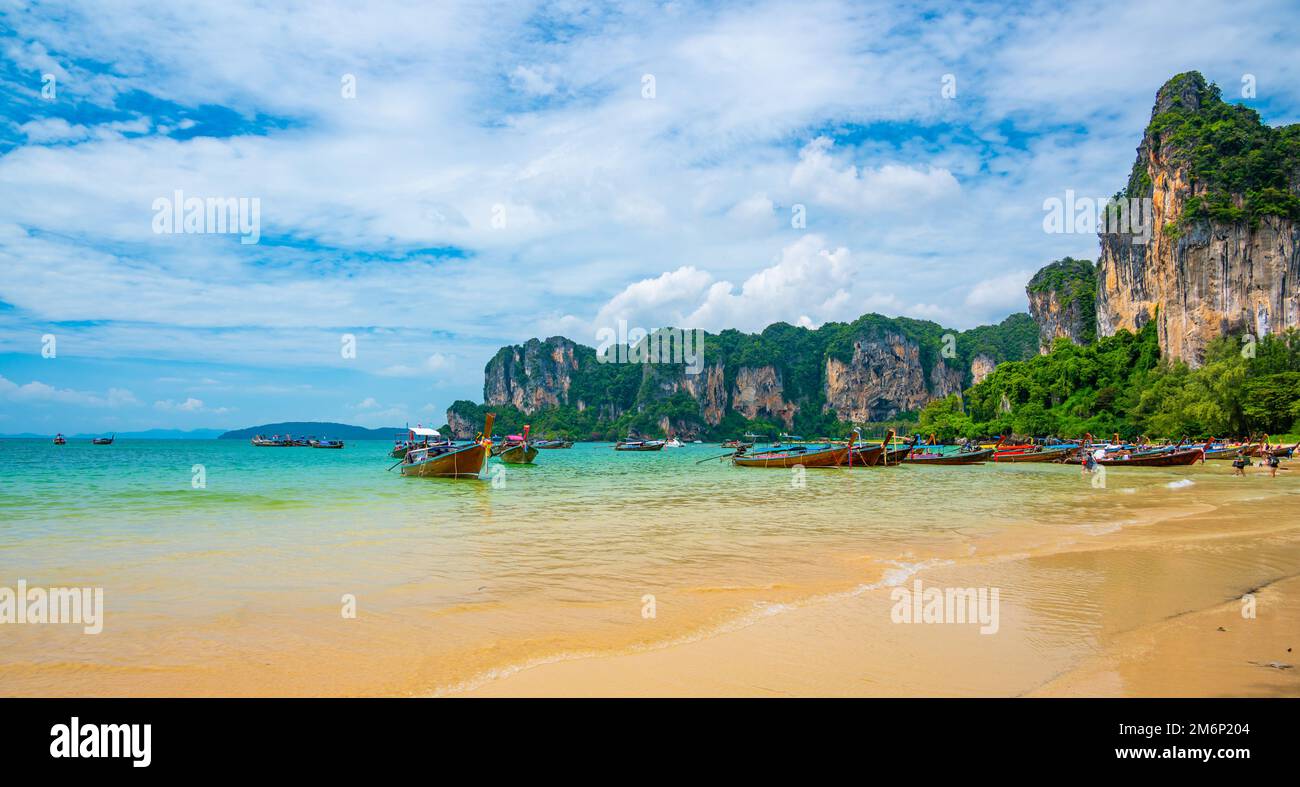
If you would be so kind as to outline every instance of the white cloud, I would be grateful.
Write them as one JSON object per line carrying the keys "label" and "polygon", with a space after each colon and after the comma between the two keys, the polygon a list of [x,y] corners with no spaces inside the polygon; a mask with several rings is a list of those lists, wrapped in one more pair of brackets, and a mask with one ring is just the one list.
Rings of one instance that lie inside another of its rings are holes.
{"label": "white cloud", "polygon": [[20,385],[0,375],[0,397],[14,402],[37,403],[53,403],[100,408],[116,408],[140,404],[129,390],[118,388],[109,388],[104,394],[55,387],[40,381],[33,381]]}
{"label": "white cloud", "polygon": [[801,200],[818,203],[846,211],[900,212],[927,210],[933,203],[957,197],[961,190],[955,178],[947,169],[931,167],[922,168],[890,163],[874,168],[861,168],[851,163],[839,163],[832,155],[833,142],[828,137],[819,137],[806,145],[799,153],[799,161],[790,175],[790,185],[795,195],[808,195]]}

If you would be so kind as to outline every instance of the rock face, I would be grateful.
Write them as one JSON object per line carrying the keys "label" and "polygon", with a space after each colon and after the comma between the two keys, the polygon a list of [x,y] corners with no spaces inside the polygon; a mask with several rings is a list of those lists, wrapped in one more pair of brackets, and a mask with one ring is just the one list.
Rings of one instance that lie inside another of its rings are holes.
{"label": "rock face", "polygon": [[1031,315],[1039,327],[1041,353],[1046,354],[1055,340],[1064,337],[1077,344],[1088,344],[1096,337],[1096,273],[1092,262],[1067,257],[1050,264],[1038,271],[1026,287]]}
{"label": "rock face", "polygon": [[971,366],[971,381],[972,385],[977,384],[990,374],[996,367],[996,362],[992,357],[984,353],[980,353],[973,358]]}
{"label": "rock face", "polygon": [[752,419],[762,416],[776,418],[783,422],[787,429],[792,427],[794,417],[798,410],[798,405],[786,401],[783,397],[783,386],[781,376],[773,366],[766,366],[757,368],[743,367],[738,369],[732,392],[732,408],[747,418]]}
{"label": "rock face", "polygon": [[[1022,360],[1036,352],[1036,328],[1027,314],[1016,314],[997,325],[982,326],[965,332],[949,331],[932,322],[871,314],[850,323],[829,323],[815,330],[778,323],[755,335],[731,331],[706,336],[700,374],[692,374],[684,363],[600,362],[595,350],[559,336],[502,348],[485,367],[484,405],[458,401],[448,412],[448,424],[459,438],[473,436],[488,408],[513,408],[512,422],[536,417],[535,430],[569,429],[574,435],[586,436],[634,429],[694,439],[710,432],[734,438],[750,427],[770,432],[774,427],[823,437],[846,422],[888,421],[956,391],[1003,360]],[[567,408],[550,420],[537,414]]]}
{"label": "rock face", "polygon": [[[925,384],[926,372],[921,363],[919,345],[897,333],[888,333],[881,337],[873,339],[860,338],[854,342],[852,360],[847,363],[835,357],[827,357],[825,372],[825,408],[843,420],[862,422],[889,420],[901,412],[919,409],[932,398]],[[951,378],[946,369],[938,375],[946,382]]]}
{"label": "rock face", "polygon": [[1296,220],[1300,215],[1300,170],[1297,166],[1300,128],[1273,129],[1261,124],[1253,111],[1223,103],[1217,90],[1195,72],[1177,76],[1161,88],[1125,195],[1150,199],[1154,229],[1147,244],[1133,243],[1134,233],[1101,233],[1097,325],[1100,335],[1110,335],[1121,329],[1136,330],[1155,319],[1162,354],[1196,364],[1202,359],[1206,344],[1218,335],[1279,333],[1300,325],[1300,229]]}
{"label": "rock face", "polygon": [[569,391],[573,375],[579,367],[575,352],[577,344],[563,337],[551,337],[544,341],[531,339],[523,345],[503,347],[485,367],[484,400],[489,405],[512,405],[527,415],[540,409],[569,403]]}

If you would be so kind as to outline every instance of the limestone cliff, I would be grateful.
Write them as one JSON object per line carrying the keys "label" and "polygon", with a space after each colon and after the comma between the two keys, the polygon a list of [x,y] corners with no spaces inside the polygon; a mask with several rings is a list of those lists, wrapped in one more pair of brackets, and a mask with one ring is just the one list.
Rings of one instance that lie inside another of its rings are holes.
{"label": "limestone cliff", "polygon": [[1279,333],[1300,323],[1300,124],[1276,129],[1263,125],[1254,110],[1222,102],[1218,88],[1207,84],[1199,73],[1191,72],[1174,77],[1160,89],[1124,197],[1151,200],[1153,230],[1147,243],[1135,242],[1134,232],[1102,232],[1098,273],[1097,327],[1103,336],[1123,328],[1135,330],[1155,318],[1162,354],[1197,364],[1208,341],[1220,335]]}
{"label": "limestone cliff", "polygon": [[538,435],[562,433],[581,439],[606,439],[628,432],[675,435],[685,439],[739,435],[751,429],[772,435],[777,429],[821,437],[843,429],[845,422],[888,421],[956,391],[1003,360],[1023,360],[1037,351],[1037,330],[1028,314],[1012,315],[1001,323],[963,331],[947,330],[932,322],[870,314],[849,323],[828,323],[815,330],[778,322],[757,335],[731,331],[705,335],[701,365],[599,361],[640,356],[610,352],[598,359],[595,350],[559,336],[502,348],[485,367],[484,405],[457,401],[448,412],[448,425],[462,438],[473,434],[488,408],[499,414],[500,432],[532,421]]}
{"label": "limestone cliff", "polygon": [[1077,344],[1088,344],[1096,338],[1096,270],[1091,261],[1067,257],[1050,264],[1038,271],[1026,287],[1030,311],[1040,330],[1040,352],[1045,354],[1056,339],[1064,337]]}
{"label": "limestone cliff", "polygon": [[573,374],[579,368],[575,354],[576,343],[562,337],[552,337],[544,341],[531,339],[523,345],[503,347],[485,367],[484,400],[489,405],[511,405],[527,415],[539,409],[569,403],[569,391]]}

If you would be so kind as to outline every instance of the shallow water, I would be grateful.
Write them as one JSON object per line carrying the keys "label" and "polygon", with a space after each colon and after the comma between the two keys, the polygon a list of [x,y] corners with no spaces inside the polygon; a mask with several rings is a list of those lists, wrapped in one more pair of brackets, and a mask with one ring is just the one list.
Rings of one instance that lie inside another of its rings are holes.
{"label": "shallow water", "polygon": [[[425,694],[459,687],[527,665],[576,655],[644,649],[709,635],[831,594],[861,592],[955,561],[1056,551],[1172,513],[1216,508],[1252,497],[1284,495],[1293,502],[1297,486],[1287,473],[1233,478],[1225,461],[1187,468],[1111,468],[1101,488],[1076,467],[1032,464],[820,470],[743,469],[703,459],[725,453],[714,444],[650,453],[613,452],[607,443],[540,452],[536,466],[490,465],[489,480],[406,479],[390,467],[386,441],[351,442],[344,451],[253,447],[242,441],[120,441],[111,446],[0,440],[0,586],[103,586],[108,616],[103,633],[89,637],[67,626],[0,626],[2,693]],[[356,597],[357,619],[341,615],[344,594]],[[201,465],[206,486],[193,488]]]}

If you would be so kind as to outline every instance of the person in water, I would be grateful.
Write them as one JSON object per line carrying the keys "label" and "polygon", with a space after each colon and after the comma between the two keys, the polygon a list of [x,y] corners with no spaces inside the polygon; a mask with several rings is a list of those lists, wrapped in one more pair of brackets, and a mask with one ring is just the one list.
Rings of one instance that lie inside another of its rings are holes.
{"label": "person in water", "polygon": [[1270,473],[1270,477],[1275,477],[1280,464],[1280,457],[1275,454],[1269,453],[1265,463]]}
{"label": "person in water", "polygon": [[1232,463],[1234,476],[1245,476],[1245,467],[1249,466],[1250,462],[1247,456],[1244,448],[1239,450]]}

